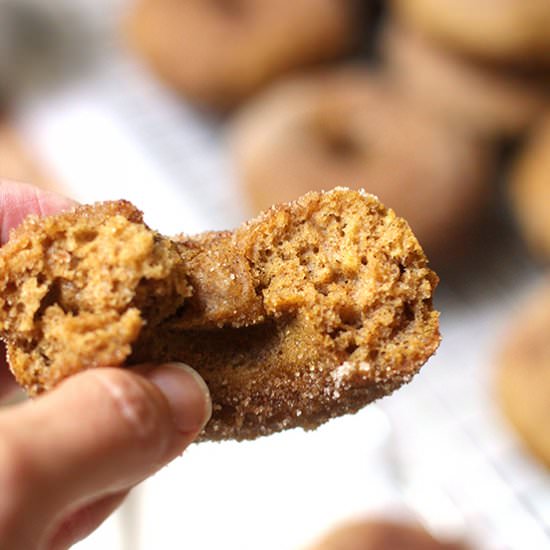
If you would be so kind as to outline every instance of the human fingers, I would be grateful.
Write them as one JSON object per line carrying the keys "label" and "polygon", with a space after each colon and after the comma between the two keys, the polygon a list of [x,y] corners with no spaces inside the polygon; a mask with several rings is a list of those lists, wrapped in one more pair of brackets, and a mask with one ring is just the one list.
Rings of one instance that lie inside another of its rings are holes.
{"label": "human fingers", "polygon": [[0,405],[2,400],[10,395],[17,389],[17,385],[13,376],[11,372],[8,368],[6,362],[5,348],[2,342],[0,342]]}
{"label": "human fingers", "polygon": [[70,511],[106,496],[123,491],[149,476],[182,452],[198,434],[210,416],[211,406],[207,388],[201,378],[190,368],[182,365],[169,364],[155,368],[143,376],[124,369],[99,368],[86,371],[69,378],[47,395],[0,413],[0,485],[3,489],[0,499],[0,540],[12,540],[11,548],[41,548],[45,539]]}
{"label": "human fingers", "polygon": [[46,550],[65,550],[92,533],[119,507],[126,497],[129,491],[123,491],[102,498],[82,507],[71,513],[63,520],[59,526],[55,528],[53,534],[46,545]]}

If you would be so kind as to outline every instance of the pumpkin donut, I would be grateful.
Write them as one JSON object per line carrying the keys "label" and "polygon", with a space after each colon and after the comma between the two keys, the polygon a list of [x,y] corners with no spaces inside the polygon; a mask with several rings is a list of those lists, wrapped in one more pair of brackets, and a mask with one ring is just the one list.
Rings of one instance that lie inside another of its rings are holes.
{"label": "pumpkin donut", "polygon": [[200,104],[224,110],[233,106],[279,75],[302,66],[332,59],[350,50],[356,41],[357,0],[285,0],[281,2],[265,0],[139,0],[126,19],[125,32],[129,43],[165,81],[186,96]]}
{"label": "pumpkin donut", "polygon": [[234,161],[252,208],[257,211],[272,203],[294,199],[308,190],[327,190],[334,184],[366,189],[407,219],[423,245],[431,256],[444,256],[484,206],[492,164],[489,152],[484,146],[450,129],[436,117],[418,108],[398,94],[384,81],[361,68],[348,68],[324,72],[288,80],[274,87],[243,109],[234,122],[231,132]]}
{"label": "pumpkin donut", "polygon": [[398,19],[437,41],[457,51],[476,58],[504,64],[514,64],[530,67],[550,67],[550,3],[546,0],[502,0],[495,2],[480,2],[476,0],[392,0],[392,8]]}
{"label": "pumpkin donut", "polygon": [[399,90],[421,106],[430,110],[457,126],[489,138],[512,137],[525,130],[541,112],[550,99],[550,91],[548,84],[533,76],[522,75],[511,69],[478,63],[445,49],[413,30],[402,25],[390,24],[384,31],[382,42],[382,53],[389,75]]}

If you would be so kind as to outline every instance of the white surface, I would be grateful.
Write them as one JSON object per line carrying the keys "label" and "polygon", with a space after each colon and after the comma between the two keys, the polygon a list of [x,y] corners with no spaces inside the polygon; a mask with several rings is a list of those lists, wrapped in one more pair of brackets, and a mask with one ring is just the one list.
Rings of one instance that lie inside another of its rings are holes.
{"label": "white surface", "polygon": [[387,436],[388,425],[384,416],[374,407],[355,416],[336,420],[314,432],[291,431],[253,442],[242,443],[202,444],[192,448],[180,459],[145,484],[141,505],[143,522],[141,549],[179,550],[184,546],[198,550],[229,548],[244,550],[290,550],[302,546],[322,530],[339,520],[380,507],[396,497],[381,474],[380,452]]}

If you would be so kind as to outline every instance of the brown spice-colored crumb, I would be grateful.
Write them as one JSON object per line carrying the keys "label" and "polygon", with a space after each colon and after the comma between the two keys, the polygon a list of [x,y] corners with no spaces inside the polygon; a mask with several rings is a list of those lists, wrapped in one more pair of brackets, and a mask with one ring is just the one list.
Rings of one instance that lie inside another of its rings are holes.
{"label": "brown spice-colored crumb", "polygon": [[144,226],[141,213],[128,202],[120,201],[76,208],[73,212],[44,218],[30,217],[12,233],[9,241],[0,251],[0,328],[7,345],[10,365],[19,382],[31,394],[50,389],[67,376],[82,369],[104,365],[119,365],[124,362],[141,333],[148,333],[163,319],[174,313],[192,291],[175,245]]}
{"label": "brown spice-colored crumb", "polygon": [[293,203],[275,207],[232,233],[209,233],[193,238],[165,239],[145,227],[138,213],[127,203],[107,203],[40,220],[35,218],[23,224],[0,254],[0,331],[7,342],[12,367],[20,382],[33,394],[49,388],[76,369],[104,365],[133,364],[144,361],[183,361],[195,367],[207,382],[213,398],[214,416],[203,432],[202,439],[248,439],[297,426],[313,428],[331,417],[354,411],[408,382],[439,344],[438,316],[430,303],[437,280],[407,223],[385,208],[372,196],[339,188],[327,193],[310,193]]}

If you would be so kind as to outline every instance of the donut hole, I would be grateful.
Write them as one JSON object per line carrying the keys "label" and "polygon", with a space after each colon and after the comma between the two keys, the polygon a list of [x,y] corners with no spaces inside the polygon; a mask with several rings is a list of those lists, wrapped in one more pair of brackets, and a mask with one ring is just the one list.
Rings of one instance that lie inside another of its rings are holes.
{"label": "donut hole", "polygon": [[312,124],[311,131],[316,140],[321,152],[336,160],[345,161],[358,157],[362,154],[362,149],[360,144],[354,135],[346,128],[339,124],[335,124],[334,121],[318,120]]}
{"label": "donut hole", "polygon": [[338,134],[334,133],[325,135],[325,145],[328,153],[335,158],[345,160],[356,157],[359,153],[359,149],[356,142],[349,135],[342,133]]}
{"label": "donut hole", "polygon": [[216,9],[218,13],[225,17],[237,19],[242,17],[246,12],[246,8],[244,0],[210,0],[211,5]]}

